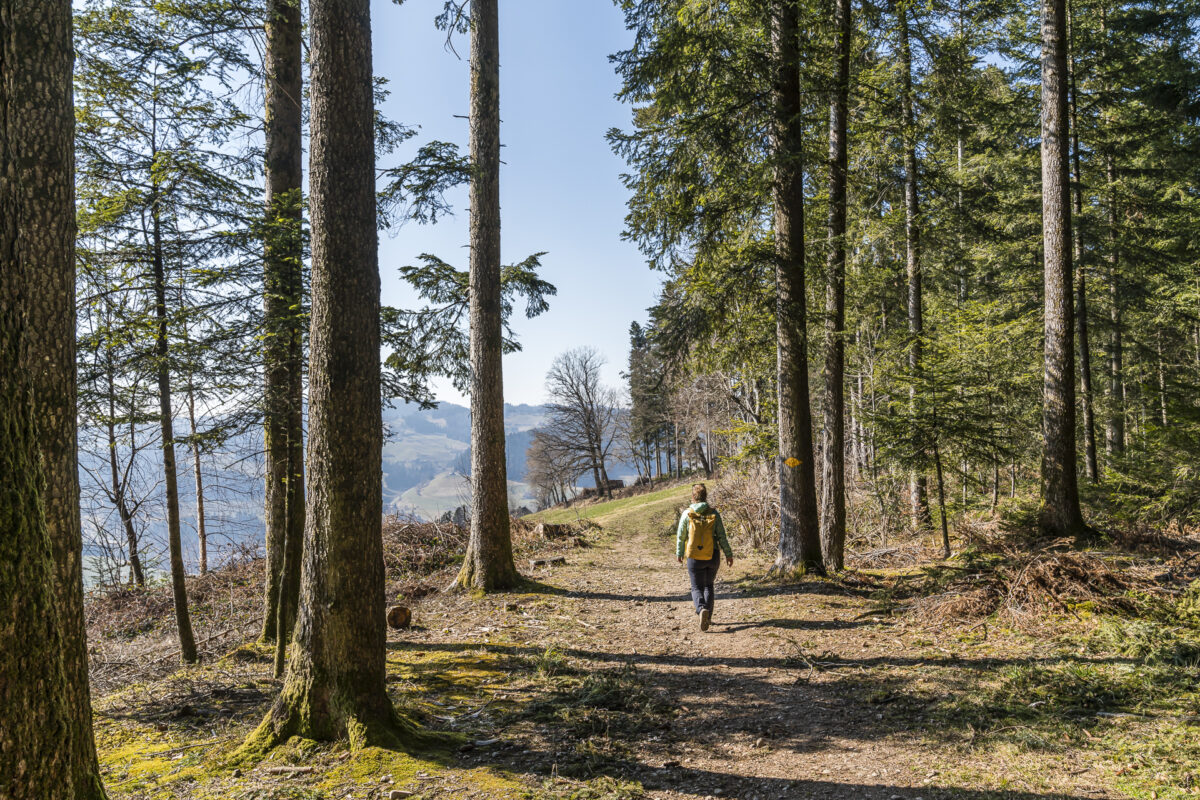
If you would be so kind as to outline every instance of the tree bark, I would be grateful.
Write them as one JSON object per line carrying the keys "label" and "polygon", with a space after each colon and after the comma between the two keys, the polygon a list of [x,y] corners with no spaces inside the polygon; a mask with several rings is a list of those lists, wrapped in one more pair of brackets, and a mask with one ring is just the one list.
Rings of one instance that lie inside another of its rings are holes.
{"label": "tree bark", "polygon": [[1106,157],[1106,179],[1108,199],[1110,294],[1110,336],[1108,349],[1109,373],[1109,416],[1106,431],[1106,452],[1109,457],[1118,456],[1124,453],[1126,443],[1124,382],[1123,377],[1123,333],[1122,296],[1120,284],[1120,260],[1118,250],[1118,218],[1115,182],[1115,160],[1110,152]]}
{"label": "tree bark", "polygon": [[196,518],[199,553],[198,572],[203,575],[208,572],[207,533],[204,503],[204,486],[201,465],[200,445],[197,436],[197,428],[195,410],[195,394],[190,373],[189,376],[187,402],[195,487],[196,497]]}
{"label": "tree bark", "polygon": [[155,185],[151,191],[151,211],[152,277],[155,299],[156,340],[155,344],[156,378],[159,407],[159,421],[167,512],[169,558],[174,609],[180,645],[180,655],[182,663],[195,663],[198,657],[189,614],[181,543],[179,495],[174,434],[168,339],[169,321],[166,303],[166,270],[163,251],[160,208],[158,204],[158,191]]}
{"label": "tree bark", "polygon": [[1087,535],[1079,504],[1076,469],[1071,222],[1071,201],[1069,189],[1068,72],[1066,24],[1066,0],[1042,0],[1042,77],[1041,140],[1045,317],[1044,368],[1042,490],[1041,527],[1051,535],[1083,538]]}
{"label": "tree bark", "polygon": [[1157,375],[1158,385],[1158,393],[1160,416],[1160,421],[1164,430],[1169,427],[1166,381],[1166,367],[1164,362],[1162,336],[1161,327],[1156,336]]}
{"label": "tree bark", "polygon": [[300,609],[283,689],[264,722],[243,748],[258,753],[294,735],[321,740],[348,738],[352,747],[398,744],[401,727],[385,688],[384,566],[382,556],[382,422],[380,387],[380,285],[377,256],[373,83],[369,0],[314,0],[311,4],[311,153],[312,283],[309,458],[310,500],[304,539]]}
{"label": "tree bark", "polygon": [[118,444],[114,420],[115,416],[115,387],[110,370],[109,377],[109,419],[107,423],[107,436],[109,453],[110,480],[112,501],[116,508],[127,540],[127,559],[130,566],[130,581],[140,587],[144,586],[145,579],[140,557],[138,539],[125,492],[125,483],[120,474],[117,453]]}
{"label": "tree bark", "polygon": [[1098,465],[1095,436],[1091,360],[1087,304],[1086,273],[1083,262],[1082,211],[1082,177],[1077,108],[1077,87],[1074,58],[1069,60],[1070,80],[1071,143],[1074,177],[1073,183],[1074,221],[1072,228],[1073,256],[1076,272],[1076,323],[1078,339],[1080,386],[1085,456],[1085,468],[1088,479],[1094,484],[1098,482]]}
{"label": "tree bark", "polygon": [[939,447],[935,441],[933,448],[933,452],[935,464],[935,474],[937,482],[940,523],[943,551],[941,556],[947,560],[951,554],[950,542],[948,532],[948,523],[946,505],[943,466]]}
{"label": "tree bark", "polygon": [[803,570],[824,574],[816,498],[812,425],[808,379],[804,233],[803,130],[800,78],[798,10],[795,0],[772,0],[773,88],[774,112],[769,136],[774,163],[773,191],[777,297],[776,301],[780,504],[780,539],[775,569],[784,574]]}
{"label": "tree bark", "polygon": [[[902,4],[896,10],[902,85],[901,97],[905,208],[905,232],[908,328],[910,339],[908,362],[913,384],[910,388],[910,407],[915,421],[917,409],[917,390],[915,385],[922,375],[923,337],[923,282],[920,245],[920,232],[915,120],[912,73],[912,62],[907,11]],[[910,476],[910,504],[913,526],[918,530],[930,528],[931,523],[926,476],[919,470],[913,470]]]}
{"label": "tree bark", "polygon": [[298,0],[270,0],[267,7],[265,64],[266,240],[264,251],[264,365],[265,377],[264,398],[266,469],[265,499],[267,570],[262,640],[287,642],[287,636],[277,637],[281,621],[289,629],[295,618],[304,523],[302,311],[303,293],[301,217],[302,213],[302,19]]}
{"label": "tree bark", "polygon": [[498,0],[471,0],[471,80],[470,147],[472,174],[470,185],[470,335],[472,439],[472,486],[470,535],[465,560],[457,581],[460,586],[488,591],[513,587],[519,579],[513,560],[508,506],[502,362],[502,323],[499,183],[500,147]]}
{"label": "tree bark", "polygon": [[64,0],[0,0],[0,376],[0,552],[0,741],[0,795],[13,800],[80,800],[104,797],[93,738],[83,612],[82,549],[76,443],[74,125],[72,98],[72,6]]}
{"label": "tree bark", "polygon": [[850,0],[834,0],[834,25],[836,32],[836,83],[830,106],[829,149],[829,203],[827,229],[829,250],[827,259],[824,380],[825,386],[821,538],[823,561],[827,568],[836,571],[843,570],[846,527],[845,487],[845,400],[844,396],[845,348],[845,282],[846,253],[845,244],[847,201],[849,67],[852,29]]}

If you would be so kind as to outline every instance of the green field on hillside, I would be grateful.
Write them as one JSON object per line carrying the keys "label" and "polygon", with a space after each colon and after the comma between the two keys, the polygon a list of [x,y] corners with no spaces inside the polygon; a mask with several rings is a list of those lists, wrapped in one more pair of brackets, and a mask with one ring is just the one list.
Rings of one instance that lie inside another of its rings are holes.
{"label": "green field on hillside", "polygon": [[555,524],[567,523],[581,519],[595,519],[636,506],[656,504],[661,501],[673,500],[682,506],[688,502],[690,495],[690,485],[673,485],[654,492],[597,503],[563,508],[553,508],[530,515],[526,519],[536,522],[545,522]]}

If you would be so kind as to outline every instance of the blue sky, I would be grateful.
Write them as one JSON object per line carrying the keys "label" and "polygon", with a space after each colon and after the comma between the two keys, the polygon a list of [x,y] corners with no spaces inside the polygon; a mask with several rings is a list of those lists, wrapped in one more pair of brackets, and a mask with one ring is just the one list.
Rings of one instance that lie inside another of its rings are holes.
{"label": "blue sky", "polygon": [[[627,333],[631,320],[643,321],[655,299],[662,276],[650,270],[634,246],[620,240],[627,194],[618,177],[624,165],[611,151],[603,135],[610,127],[628,127],[629,109],[613,97],[620,86],[607,56],[625,47],[629,39],[620,10],[609,0],[500,0],[502,154],[501,191],[503,261],[511,264],[536,251],[547,251],[542,275],[559,289],[549,312],[533,320],[517,319],[514,326],[525,350],[505,358],[505,397],[509,403],[541,403],[544,399],[544,376],[554,356],[567,349],[590,344],[607,356],[606,382],[616,385],[628,354]],[[398,161],[432,138],[455,142],[466,149],[467,135],[469,42],[464,35],[454,38],[461,60],[444,48],[445,35],[432,25],[443,0],[408,0],[400,7],[387,0],[372,0],[375,73],[390,80],[386,115],[422,130],[394,159]],[[433,226],[410,224],[380,238],[380,257],[383,303],[411,307],[416,301],[397,271],[425,251],[465,269],[468,215],[465,190],[451,195],[456,213]],[[448,382],[436,382],[439,400],[465,402]]]}

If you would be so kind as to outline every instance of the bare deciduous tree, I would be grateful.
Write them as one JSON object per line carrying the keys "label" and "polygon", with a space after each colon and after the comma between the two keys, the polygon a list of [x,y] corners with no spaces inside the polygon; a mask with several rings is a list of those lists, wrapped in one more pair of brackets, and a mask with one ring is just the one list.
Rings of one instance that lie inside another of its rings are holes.
{"label": "bare deciduous tree", "polygon": [[605,362],[603,356],[593,348],[586,347],[566,351],[555,359],[547,375],[546,387],[549,398],[547,421],[544,431],[563,452],[572,453],[588,464],[598,491],[611,495],[606,465],[615,444],[620,404],[617,391],[600,383],[600,371]]}
{"label": "bare deciduous tree", "polygon": [[550,432],[538,430],[534,434],[533,440],[526,454],[527,471],[525,480],[536,490],[538,502],[545,506],[559,504],[571,499],[578,479],[589,470],[589,463],[578,450],[563,446],[563,442]]}

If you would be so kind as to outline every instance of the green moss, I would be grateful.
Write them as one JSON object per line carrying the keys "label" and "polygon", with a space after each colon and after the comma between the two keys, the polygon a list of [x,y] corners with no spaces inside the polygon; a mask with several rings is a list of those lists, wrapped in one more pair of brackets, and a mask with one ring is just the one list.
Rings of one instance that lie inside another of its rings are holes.
{"label": "green moss", "polygon": [[121,793],[133,793],[150,798],[173,798],[178,795],[171,787],[184,782],[191,784],[208,784],[228,773],[230,769],[222,763],[227,745],[207,738],[198,741],[176,738],[144,725],[103,722],[96,726],[97,749],[106,783],[111,790],[119,789]]}
{"label": "green moss", "polygon": [[416,780],[419,774],[435,776],[445,771],[444,765],[436,761],[426,760],[401,751],[375,747],[364,747],[351,752],[342,765],[327,772],[319,786],[326,788],[336,788],[348,782],[362,783],[377,782],[382,775],[390,775],[398,788],[412,788],[405,785]]}

